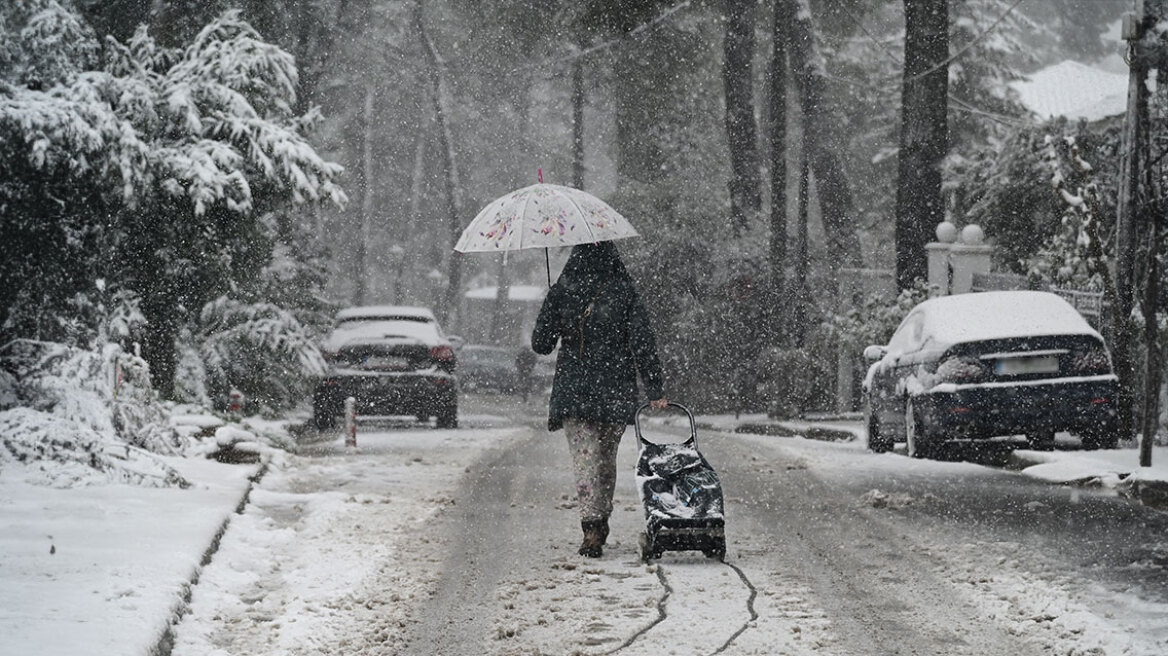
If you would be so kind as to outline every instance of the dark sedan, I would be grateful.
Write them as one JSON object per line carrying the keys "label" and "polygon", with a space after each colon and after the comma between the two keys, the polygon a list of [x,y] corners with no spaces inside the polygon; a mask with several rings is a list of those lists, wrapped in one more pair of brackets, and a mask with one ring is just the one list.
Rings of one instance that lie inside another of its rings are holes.
{"label": "dark sedan", "polygon": [[468,391],[490,391],[504,393],[511,393],[517,389],[517,379],[516,356],[518,350],[495,346],[474,344],[466,344],[458,350],[461,386]]}
{"label": "dark sedan", "polygon": [[1071,305],[1054,293],[1034,291],[998,291],[955,295],[926,300],[909,312],[886,346],[868,346],[864,354],[872,363],[863,385],[867,398],[868,445],[874,452],[889,451],[897,441],[905,441],[910,457],[929,457],[953,441],[1022,435],[1036,448],[1051,448],[1056,431],[1078,434],[1085,449],[1115,448],[1118,438],[1115,401],[1117,382],[1107,348],[1102,338]]}
{"label": "dark sedan", "polygon": [[437,427],[457,428],[458,379],[453,345],[442,332],[432,312],[425,308],[393,306],[353,307],[340,311],[333,332],[322,345],[322,352],[330,367],[328,373],[319,381],[314,394],[314,419],[318,429],[332,427],[343,412],[345,400],[351,396],[356,400],[356,413],[367,415],[412,415],[423,421],[435,416]]}

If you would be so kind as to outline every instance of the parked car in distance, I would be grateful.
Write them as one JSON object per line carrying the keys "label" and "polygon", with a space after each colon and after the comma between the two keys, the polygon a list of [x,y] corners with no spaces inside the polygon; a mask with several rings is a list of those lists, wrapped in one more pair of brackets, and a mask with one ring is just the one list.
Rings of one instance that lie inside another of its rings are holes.
{"label": "parked car in distance", "polygon": [[320,347],[330,368],[317,385],[314,394],[314,422],[319,429],[334,427],[348,397],[355,397],[358,415],[413,415],[423,422],[435,416],[437,426],[444,429],[457,427],[458,382],[454,344],[442,331],[432,311],[426,308],[399,306],[366,306],[348,308],[338,311],[333,330]]}
{"label": "parked car in distance", "polygon": [[489,391],[503,393],[512,393],[517,387],[516,350],[496,346],[477,344],[467,344],[458,349],[460,385],[465,391]]}
{"label": "parked car in distance", "polygon": [[947,443],[1023,434],[1035,448],[1051,448],[1055,432],[1066,431],[1078,435],[1086,449],[1115,448],[1118,437],[1116,402],[1117,381],[1105,341],[1070,304],[1056,294],[1038,291],[993,291],[938,297],[919,303],[905,317],[887,344],[866,347],[864,357],[872,363],[862,384],[867,401],[868,447],[875,452],[889,451],[897,441],[906,442],[908,455],[919,458],[937,454]]}

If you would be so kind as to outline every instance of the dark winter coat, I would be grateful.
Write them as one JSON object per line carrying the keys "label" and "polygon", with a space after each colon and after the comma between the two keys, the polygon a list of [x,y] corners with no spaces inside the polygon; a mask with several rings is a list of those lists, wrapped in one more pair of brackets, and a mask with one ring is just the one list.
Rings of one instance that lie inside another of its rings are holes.
{"label": "dark winter coat", "polygon": [[638,372],[648,399],[655,400],[664,397],[662,368],[657,355],[654,335],[645,309],[613,245],[608,242],[575,246],[562,274],[545,299],[532,334],[532,348],[536,353],[549,354],[560,343],[549,409],[549,430],[559,430],[567,417],[599,423],[630,423],[640,402],[637,384]]}

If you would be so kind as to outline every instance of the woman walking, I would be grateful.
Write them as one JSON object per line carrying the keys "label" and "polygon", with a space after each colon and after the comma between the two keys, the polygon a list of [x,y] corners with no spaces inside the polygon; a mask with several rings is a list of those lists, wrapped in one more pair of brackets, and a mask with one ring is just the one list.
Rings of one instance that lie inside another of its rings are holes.
{"label": "woman walking", "polygon": [[613,243],[607,242],[574,246],[563,271],[543,302],[532,336],[532,348],[538,354],[549,354],[560,344],[549,407],[549,431],[564,429],[572,455],[583,534],[580,555],[600,557],[608,534],[608,519],[612,511],[616,477],[616,455],[620,440],[639,403],[637,375],[654,409],[668,405],[663,390],[663,375],[647,313]]}

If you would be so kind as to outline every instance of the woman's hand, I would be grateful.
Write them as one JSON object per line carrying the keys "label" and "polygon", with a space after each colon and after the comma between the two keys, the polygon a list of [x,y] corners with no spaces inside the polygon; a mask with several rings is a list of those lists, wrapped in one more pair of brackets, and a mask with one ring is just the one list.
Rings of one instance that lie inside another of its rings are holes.
{"label": "woman's hand", "polygon": [[650,405],[652,409],[660,410],[665,409],[668,405],[668,400],[663,396],[662,398],[650,401]]}

